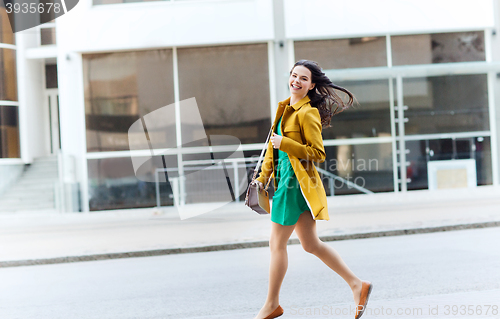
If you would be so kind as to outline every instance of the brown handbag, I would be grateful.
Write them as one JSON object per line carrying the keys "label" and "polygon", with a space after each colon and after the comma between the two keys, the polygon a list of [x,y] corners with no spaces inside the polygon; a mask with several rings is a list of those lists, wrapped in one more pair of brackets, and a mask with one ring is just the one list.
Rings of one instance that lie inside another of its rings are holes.
{"label": "brown handbag", "polygon": [[253,210],[260,214],[269,214],[271,210],[270,209],[268,189],[271,178],[274,174],[274,171],[271,175],[268,180],[266,187],[262,190],[259,186],[255,181],[256,176],[259,169],[260,165],[264,152],[267,148],[268,144],[268,141],[272,131],[272,127],[266,140],[264,148],[261,153],[260,157],[253,174],[252,180],[249,185],[246,194],[245,201],[245,205],[249,207]]}

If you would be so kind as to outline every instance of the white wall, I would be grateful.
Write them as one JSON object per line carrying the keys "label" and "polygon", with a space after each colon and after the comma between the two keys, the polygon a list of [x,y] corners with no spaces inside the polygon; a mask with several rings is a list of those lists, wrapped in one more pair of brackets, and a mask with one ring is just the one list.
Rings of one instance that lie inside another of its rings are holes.
{"label": "white wall", "polygon": [[66,158],[74,167],[74,176],[67,176],[66,169],[63,178],[67,183],[67,179],[79,183],[82,197],[82,206],[83,211],[88,211],[87,169],[86,150],[86,139],[85,114],[83,84],[82,55],[78,53],[70,53],[60,50],[58,53],[58,73],[59,95],[60,109],[59,107],[61,139],[61,149]]}
{"label": "white wall", "polygon": [[272,0],[223,0],[201,1],[181,1],[167,2],[163,1],[91,6],[91,0],[80,0],[79,4],[72,10],[65,15],[57,19],[57,40],[58,46],[64,45],[65,50],[83,52],[93,51],[126,50],[141,48],[148,48],[225,43],[250,42],[264,42],[273,38],[272,9]]}
{"label": "white wall", "polygon": [[19,104],[19,121],[21,152],[21,157],[24,163],[31,163],[35,157],[46,156],[50,154],[49,133],[48,129],[49,121],[49,115],[44,95],[45,84],[44,73],[44,61],[40,59],[28,59],[25,57],[26,49],[38,46],[38,33],[30,29],[16,33],[16,47],[18,92]]}
{"label": "white wall", "polygon": [[[80,0],[79,4],[71,11],[56,20],[58,46],[64,45],[66,50],[81,52],[126,50],[145,48],[254,42],[263,42],[274,39],[273,14],[273,5],[272,0],[159,1],[93,6],[91,0]],[[286,38],[292,39],[350,37],[374,35],[427,33],[486,29],[494,26],[494,0],[377,0],[284,0],[285,10]]]}
{"label": "white wall", "polygon": [[377,0],[307,0],[285,0],[286,34],[290,39],[352,37],[373,35],[430,33],[469,30],[478,30],[494,27],[493,0]]}

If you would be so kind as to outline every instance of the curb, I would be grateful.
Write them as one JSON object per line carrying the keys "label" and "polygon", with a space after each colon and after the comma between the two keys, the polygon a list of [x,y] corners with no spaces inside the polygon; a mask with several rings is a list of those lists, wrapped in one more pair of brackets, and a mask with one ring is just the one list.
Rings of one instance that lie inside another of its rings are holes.
{"label": "curb", "polygon": [[[225,244],[193,247],[152,250],[117,253],[100,254],[49,258],[11,261],[0,261],[0,268],[39,265],[56,264],[89,261],[142,257],[158,256],[188,253],[220,251],[250,248],[269,247],[269,241],[256,241],[250,242]],[[381,237],[429,233],[458,230],[496,227],[500,227],[500,221],[485,222],[468,224],[461,224],[431,227],[417,228],[359,233],[330,236],[320,236],[320,240],[324,242]],[[299,239],[289,239],[288,245],[300,244]]]}

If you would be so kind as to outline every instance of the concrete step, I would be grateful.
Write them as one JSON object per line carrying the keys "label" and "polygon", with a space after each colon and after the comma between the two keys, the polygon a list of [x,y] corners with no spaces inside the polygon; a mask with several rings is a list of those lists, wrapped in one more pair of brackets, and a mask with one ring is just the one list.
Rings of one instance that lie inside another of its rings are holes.
{"label": "concrete step", "polygon": [[55,191],[53,187],[49,187],[51,188],[37,189],[23,189],[25,188],[10,190],[7,192],[3,194],[6,196],[2,196],[0,199],[1,200],[7,197],[12,196],[18,197],[19,193],[21,195],[25,194],[27,196],[31,197],[34,195],[38,194],[42,196],[46,196],[48,193],[52,193]]}
{"label": "concrete step", "polygon": [[17,184],[13,185],[10,189],[16,189],[20,188],[27,189],[32,189],[49,188],[53,188],[53,185],[57,183],[57,180],[32,180],[34,181],[27,180],[29,181],[24,181],[20,182]]}
{"label": "concrete step", "polygon": [[7,194],[7,196],[1,199],[0,202],[1,203],[5,201],[28,201],[34,199],[40,200],[44,200],[48,198],[52,199],[54,195],[55,197],[55,192],[53,191],[49,191],[45,192],[41,192],[21,193],[22,192],[18,193]]}
{"label": "concrete step", "polygon": [[26,168],[28,170],[41,171],[45,170],[56,171],[58,170],[57,164],[33,164],[31,165],[27,165]]}
{"label": "concrete step", "polygon": [[19,180],[19,183],[25,184],[34,183],[45,183],[54,182],[58,181],[58,178],[50,177],[45,177],[41,176],[35,177],[28,177],[24,176],[23,178]]}
{"label": "concrete step", "polygon": [[0,198],[0,212],[6,212],[55,209],[55,193],[54,186],[58,180],[58,168],[57,157],[47,157],[45,158],[38,158],[30,165],[25,166],[24,172],[16,183],[9,188]]}
{"label": "concrete step", "polygon": [[42,157],[36,158],[34,159],[34,163],[43,163],[48,162],[57,163],[57,156],[48,156],[46,157]]}
{"label": "concrete step", "polygon": [[57,182],[55,181],[24,181],[21,183],[19,183],[15,185],[10,188],[11,189],[19,190],[20,189],[33,190],[47,188],[53,188],[53,185]]}
{"label": "concrete step", "polygon": [[13,186],[7,190],[7,192],[14,191],[18,191],[22,190],[29,191],[38,191],[46,189],[53,189],[55,183],[56,185],[57,181],[51,181],[49,182],[41,183],[35,182],[37,183],[30,183],[18,184]]}
{"label": "concrete step", "polygon": [[55,180],[59,178],[57,177],[59,176],[48,173],[46,174],[41,173],[37,174],[26,174],[26,173],[22,175],[22,179],[20,180],[41,180],[45,179],[50,180]]}
{"label": "concrete step", "polygon": [[48,189],[54,189],[54,185],[58,183],[50,181],[52,182],[36,183],[25,183],[17,185],[14,186],[6,190],[6,193],[13,192],[22,191],[31,192],[42,191]]}
{"label": "concrete step", "polygon": [[2,199],[0,199],[0,203],[14,202],[18,202],[20,203],[24,202],[39,201],[53,201],[55,194],[54,192],[50,193],[41,193],[43,194],[35,193],[26,193],[22,196],[14,196],[2,197]]}
{"label": "concrete step", "polygon": [[26,211],[33,210],[35,211],[49,209],[56,210],[56,209],[52,204],[40,203],[31,203],[33,204],[19,205],[12,205],[0,206],[0,212],[21,211]]}
{"label": "concrete step", "polygon": [[55,210],[55,208],[51,205],[46,205],[39,204],[35,205],[30,205],[11,207],[6,207],[0,206],[0,212],[4,213],[5,212],[11,212],[26,211],[30,211],[49,210]]}
{"label": "concrete step", "polygon": [[34,168],[24,172],[25,175],[28,176],[44,175],[48,175],[57,177],[58,175],[58,170],[56,169],[46,169],[38,168]]}
{"label": "concrete step", "polygon": [[16,205],[0,205],[0,211],[4,212],[13,211],[18,211],[23,210],[23,211],[27,210],[48,209],[55,209],[54,205],[51,203],[28,203],[30,204]]}
{"label": "concrete step", "polygon": [[53,165],[57,166],[57,160],[49,161],[43,161],[35,160],[35,161],[27,165],[30,165],[28,166],[39,165]]}
{"label": "concrete step", "polygon": [[27,180],[27,181],[34,180],[38,181],[41,180],[45,179],[48,180],[58,180],[58,176],[57,175],[47,174],[23,174],[19,180],[19,182]]}
{"label": "concrete step", "polygon": [[4,199],[0,201],[0,207],[24,206],[26,205],[30,206],[31,205],[41,204],[46,205],[53,205],[54,203],[54,197],[50,197],[46,196],[48,197],[39,198],[35,197],[17,198]]}
{"label": "concrete step", "polygon": [[57,174],[47,173],[38,173],[36,174],[24,174],[22,175],[24,180],[29,180],[33,179],[38,180],[43,179],[56,180],[58,179],[58,175]]}
{"label": "concrete step", "polygon": [[28,211],[32,211],[51,210],[55,210],[55,208],[51,206],[45,205],[32,205],[30,206],[26,206],[8,207],[4,208],[0,207],[0,212],[3,213],[9,212]]}

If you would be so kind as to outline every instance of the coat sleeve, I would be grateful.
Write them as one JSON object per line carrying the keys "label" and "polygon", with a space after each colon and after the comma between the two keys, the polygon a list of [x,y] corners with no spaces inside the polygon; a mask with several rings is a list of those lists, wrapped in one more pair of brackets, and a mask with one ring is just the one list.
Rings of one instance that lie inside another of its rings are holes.
{"label": "coat sleeve", "polygon": [[323,141],[321,133],[322,129],[321,118],[318,109],[313,107],[308,110],[305,114],[301,124],[306,144],[304,145],[288,137],[283,137],[279,149],[300,159],[304,159],[320,163],[324,162],[326,158],[326,154],[324,148]]}
{"label": "coat sleeve", "polygon": [[261,171],[259,175],[256,179],[265,185],[266,185],[268,180],[270,176],[273,172],[272,162],[273,158],[273,148],[272,143],[269,139],[268,145],[261,167]]}

